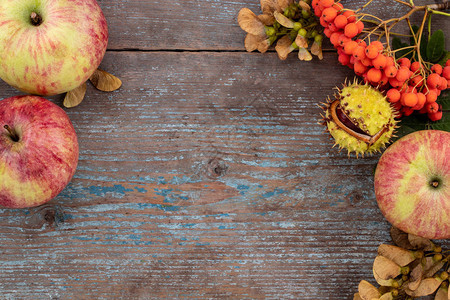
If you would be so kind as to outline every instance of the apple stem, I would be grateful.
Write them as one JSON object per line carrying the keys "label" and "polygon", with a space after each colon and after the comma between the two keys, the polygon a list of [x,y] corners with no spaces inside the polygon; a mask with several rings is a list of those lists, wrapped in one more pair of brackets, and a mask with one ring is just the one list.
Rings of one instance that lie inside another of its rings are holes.
{"label": "apple stem", "polygon": [[11,138],[14,142],[18,142],[20,138],[19,137],[15,131],[11,129],[11,127],[7,125],[4,125],[4,127],[8,132]]}
{"label": "apple stem", "polygon": [[434,180],[434,181],[431,182],[431,186],[435,188],[437,188],[439,185],[439,181]]}
{"label": "apple stem", "polygon": [[31,22],[31,24],[35,26],[40,26],[38,25],[42,24],[42,20],[43,21],[41,16],[35,12],[32,12],[30,16]]}

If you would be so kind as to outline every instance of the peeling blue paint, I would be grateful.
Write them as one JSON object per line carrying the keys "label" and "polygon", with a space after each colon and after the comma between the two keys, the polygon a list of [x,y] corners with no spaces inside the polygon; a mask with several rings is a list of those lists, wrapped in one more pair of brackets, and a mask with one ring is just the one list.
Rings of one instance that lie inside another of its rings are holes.
{"label": "peeling blue paint", "polygon": [[63,222],[68,221],[66,220],[71,220],[75,217],[71,214],[65,213],[63,215]]}
{"label": "peeling blue paint", "polygon": [[181,177],[175,176],[171,179],[169,183],[172,184],[179,185],[187,183],[196,183],[201,182],[201,179],[197,178],[198,179],[192,179],[194,178],[184,175]]}
{"label": "peeling blue paint", "polygon": [[141,193],[147,193],[148,192],[145,188],[137,187],[138,186],[134,187],[135,190]]}
{"label": "peeling blue paint", "polygon": [[207,246],[211,244],[208,242],[204,242],[206,243],[196,243],[196,246]]}
{"label": "peeling blue paint", "polygon": [[288,193],[289,191],[278,188],[275,188],[273,191],[264,193],[263,195],[262,193],[262,197],[267,198],[273,197],[273,196],[281,194]]}
{"label": "peeling blue paint", "polygon": [[166,179],[162,176],[160,176],[156,179],[158,179],[158,184],[162,184],[163,185],[167,184],[167,183]]}
{"label": "peeling blue paint", "polygon": [[155,194],[165,197],[164,198],[164,203],[174,203],[179,201],[180,200],[188,200],[189,198],[190,197],[180,195],[179,193],[174,193],[178,191],[181,192],[181,190],[177,189],[178,190],[171,189],[173,188],[162,189],[154,188]]}
{"label": "peeling blue paint", "polygon": [[245,185],[241,185],[243,184],[239,185],[236,188],[241,191],[239,192],[241,195],[245,195],[245,194],[250,188],[249,186]]}
{"label": "peeling blue paint", "polygon": [[267,212],[258,212],[254,214],[258,215],[263,216],[264,216],[268,214]]}
{"label": "peeling blue paint", "polygon": [[186,224],[181,224],[181,227],[184,228],[192,228],[198,224],[194,223],[188,223]]}
{"label": "peeling blue paint", "polygon": [[120,196],[119,195],[123,197],[126,193],[127,192],[133,192],[133,189],[128,189],[121,185],[115,185],[111,187],[91,186],[88,189],[90,194],[93,194],[97,196],[102,197],[106,195],[108,193],[112,193],[116,195],[116,196]]}
{"label": "peeling blue paint", "polygon": [[73,236],[72,239],[86,241],[97,241],[101,239],[99,237],[95,238],[94,237],[78,236]]}
{"label": "peeling blue paint", "polygon": [[154,188],[155,194],[160,195],[165,197],[170,194],[173,190],[172,188],[166,189],[162,189]]}
{"label": "peeling blue paint", "polygon": [[342,189],[345,187],[342,185],[332,184],[334,185],[332,185],[328,187],[327,186],[327,191],[329,188],[329,193],[337,194],[341,194],[342,193]]}
{"label": "peeling blue paint", "polygon": [[142,235],[138,234],[131,234],[127,236],[129,239],[136,240],[140,240],[142,239]]}
{"label": "peeling blue paint", "polygon": [[226,225],[222,225],[218,226],[218,229],[233,229],[237,228],[237,225],[233,223],[232,224]]}
{"label": "peeling blue paint", "polygon": [[153,208],[157,208],[164,211],[179,211],[180,207],[178,206],[169,205],[165,205],[149,203],[138,203],[138,207],[141,209]]}

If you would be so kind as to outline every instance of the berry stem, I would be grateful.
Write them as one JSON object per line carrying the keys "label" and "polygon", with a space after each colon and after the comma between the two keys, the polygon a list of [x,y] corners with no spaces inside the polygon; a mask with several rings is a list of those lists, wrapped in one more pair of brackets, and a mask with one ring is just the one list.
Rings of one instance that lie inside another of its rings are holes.
{"label": "berry stem", "polygon": [[31,24],[35,26],[37,26],[41,25],[43,20],[41,16],[35,12],[32,12],[30,16]]}
{"label": "berry stem", "polygon": [[[420,47],[423,33],[424,28],[427,17],[428,12],[426,9],[423,18],[422,23],[418,31],[418,37],[416,43],[416,51],[418,58],[419,63],[423,64],[424,63],[422,58],[421,55]],[[414,34],[414,38],[416,41],[416,38]],[[411,32],[413,32],[412,29],[411,27]]]}
{"label": "berry stem", "polygon": [[396,2],[400,3],[409,7],[411,8],[414,6],[412,4],[399,0],[393,0]]}
{"label": "berry stem", "polygon": [[20,140],[20,139],[16,132],[8,125],[4,125],[4,128],[7,130],[10,137],[12,141],[17,142]]}

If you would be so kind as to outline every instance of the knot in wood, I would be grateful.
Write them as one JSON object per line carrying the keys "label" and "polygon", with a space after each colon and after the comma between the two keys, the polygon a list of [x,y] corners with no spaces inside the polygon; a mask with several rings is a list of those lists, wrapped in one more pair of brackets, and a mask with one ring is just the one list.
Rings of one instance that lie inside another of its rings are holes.
{"label": "knot in wood", "polygon": [[36,211],[32,212],[29,218],[25,221],[24,227],[30,229],[42,229],[47,228],[58,227],[60,223],[64,223],[64,213],[60,206],[53,206],[45,205],[40,207]]}
{"label": "knot in wood", "polygon": [[207,166],[207,173],[208,177],[215,178],[221,177],[221,176],[225,175],[228,169],[228,167],[223,160],[222,160],[218,158],[214,158],[210,160],[209,159]]}

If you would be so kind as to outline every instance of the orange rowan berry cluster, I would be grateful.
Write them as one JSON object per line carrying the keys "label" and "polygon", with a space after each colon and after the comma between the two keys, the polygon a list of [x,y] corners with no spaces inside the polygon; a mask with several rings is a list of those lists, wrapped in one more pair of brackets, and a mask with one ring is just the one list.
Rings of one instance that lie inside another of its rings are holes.
{"label": "orange rowan berry cluster", "polygon": [[338,52],[338,60],[342,65],[350,67],[359,76],[363,77],[365,81],[377,87],[384,92],[388,100],[396,107],[398,117],[411,115],[415,111],[422,113],[427,113],[430,120],[435,121],[442,119],[442,108],[436,101],[442,90],[450,88],[450,60],[448,60],[445,67],[438,64],[433,65],[430,70],[426,69],[417,61],[412,62],[407,58],[401,58],[396,61],[390,52],[385,49],[383,43],[377,40],[368,43],[364,40],[356,38],[364,31],[364,24],[352,10],[344,9],[343,5],[332,0],[312,0],[311,4],[316,16],[320,18],[320,23],[324,28],[324,32]]}

